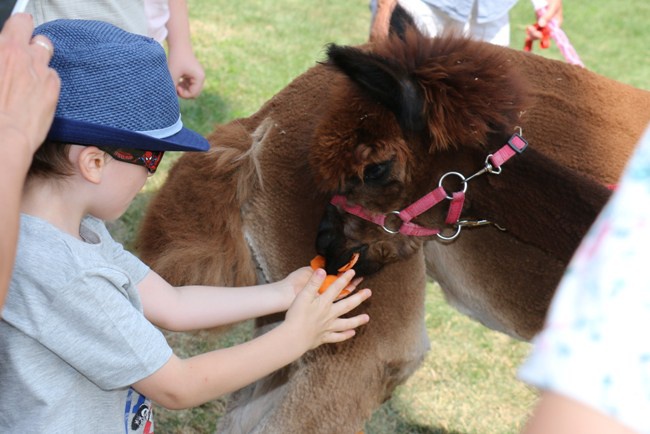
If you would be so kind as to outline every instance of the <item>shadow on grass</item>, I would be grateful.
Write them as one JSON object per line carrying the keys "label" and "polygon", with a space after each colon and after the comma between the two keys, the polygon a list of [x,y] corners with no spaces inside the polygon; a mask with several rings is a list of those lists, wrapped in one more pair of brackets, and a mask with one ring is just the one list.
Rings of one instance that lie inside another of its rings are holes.
{"label": "shadow on grass", "polygon": [[216,92],[205,89],[198,98],[191,100],[181,100],[180,105],[184,126],[198,132],[203,135],[206,136],[213,131],[216,125],[225,123],[231,120],[233,111],[230,102]]}
{"label": "shadow on grass", "polygon": [[425,426],[411,420],[396,407],[394,400],[399,398],[394,398],[385,403],[378,409],[375,412],[370,420],[366,423],[365,430],[365,434],[466,434],[459,431],[453,430],[449,430],[440,426]]}

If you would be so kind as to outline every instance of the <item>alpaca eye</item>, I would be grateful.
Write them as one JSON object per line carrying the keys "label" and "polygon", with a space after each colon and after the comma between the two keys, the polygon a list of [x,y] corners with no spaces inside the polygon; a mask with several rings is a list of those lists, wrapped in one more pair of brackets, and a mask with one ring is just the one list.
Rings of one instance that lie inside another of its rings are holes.
{"label": "alpaca eye", "polygon": [[364,172],[364,183],[378,183],[385,182],[390,174],[393,162],[391,161],[388,161],[376,164],[372,164],[365,167]]}

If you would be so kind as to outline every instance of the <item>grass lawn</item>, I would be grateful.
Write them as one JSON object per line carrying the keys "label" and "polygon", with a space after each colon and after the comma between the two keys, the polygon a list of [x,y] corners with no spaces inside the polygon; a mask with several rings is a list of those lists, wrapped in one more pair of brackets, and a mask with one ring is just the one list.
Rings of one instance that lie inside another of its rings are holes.
{"label": "grass lawn", "polygon": [[[208,76],[203,94],[196,100],[182,102],[183,120],[188,126],[206,135],[218,124],[250,115],[294,78],[324,57],[324,47],[327,43],[358,44],[366,40],[370,17],[367,0],[333,0],[325,2],[293,0],[233,2],[222,0],[188,0],[194,46]],[[408,382],[398,388],[393,398],[378,410],[366,427],[367,434],[454,433],[506,434],[519,432],[536,398],[535,392],[515,380],[516,370],[529,349],[528,344],[515,341],[478,325],[446,305],[436,285],[431,283],[427,291],[427,326],[432,348],[423,365]],[[565,2],[563,27],[587,67],[596,72],[635,86],[650,89],[650,37],[647,20],[650,15],[650,3],[646,0],[594,0],[587,2]],[[218,400],[196,409],[177,412],[157,410],[157,431],[163,433],[211,433],[224,407],[225,400]],[[160,168],[125,215],[110,227],[114,235],[130,248],[139,221],[148,200],[163,183],[167,171],[178,155],[169,152]],[[243,341],[250,336],[251,323],[243,323],[219,340],[207,333],[168,335],[179,355],[187,356]],[[523,48],[525,26],[534,21],[531,2],[521,0],[511,12],[512,48]],[[536,45],[534,52],[549,57],[562,59],[554,44],[551,49],[543,51]]]}

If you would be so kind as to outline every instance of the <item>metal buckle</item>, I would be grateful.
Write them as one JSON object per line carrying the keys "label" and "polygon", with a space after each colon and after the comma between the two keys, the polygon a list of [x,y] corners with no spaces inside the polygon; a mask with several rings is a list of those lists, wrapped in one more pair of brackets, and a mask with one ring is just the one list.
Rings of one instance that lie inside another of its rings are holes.
{"label": "metal buckle", "polygon": [[[528,147],[528,143],[522,136],[517,133],[514,133],[510,138],[507,143],[515,152],[520,154],[521,153]],[[524,144],[521,147],[516,145],[517,142],[522,143]]]}
{"label": "metal buckle", "polygon": [[[383,230],[390,234],[397,234],[401,228],[403,221],[402,222],[397,230],[393,230],[386,227],[386,218],[383,225],[381,226]],[[385,214],[385,217],[388,217],[390,215],[395,215],[400,216],[400,212],[398,211],[392,211],[390,212]],[[401,217],[400,220],[401,222]]]}
{"label": "metal buckle", "polygon": [[[444,188],[442,185],[443,181],[447,176],[452,175],[458,176],[461,180],[462,185],[463,183],[463,189],[459,191],[462,191],[464,194],[467,190],[467,181],[465,177],[461,173],[457,172],[446,172],[440,179],[438,185],[440,187]],[[452,200],[453,198],[452,196],[448,195],[447,196],[447,192],[445,189],[446,199],[448,200]]]}

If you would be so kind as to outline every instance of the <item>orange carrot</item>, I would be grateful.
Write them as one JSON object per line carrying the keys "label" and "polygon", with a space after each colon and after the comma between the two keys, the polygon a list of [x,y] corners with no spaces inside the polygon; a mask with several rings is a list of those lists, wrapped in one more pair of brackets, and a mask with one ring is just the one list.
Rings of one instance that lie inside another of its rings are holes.
{"label": "orange carrot", "polygon": [[[342,274],[346,271],[350,269],[355,265],[359,258],[359,253],[354,253],[351,258],[350,261],[338,269],[339,273],[336,275],[327,275],[323,283],[319,289],[319,293],[321,294]],[[324,257],[320,255],[316,255],[310,262],[311,269],[325,268],[326,261]],[[338,298],[342,298],[350,294],[350,291],[344,288],[339,295]]]}

